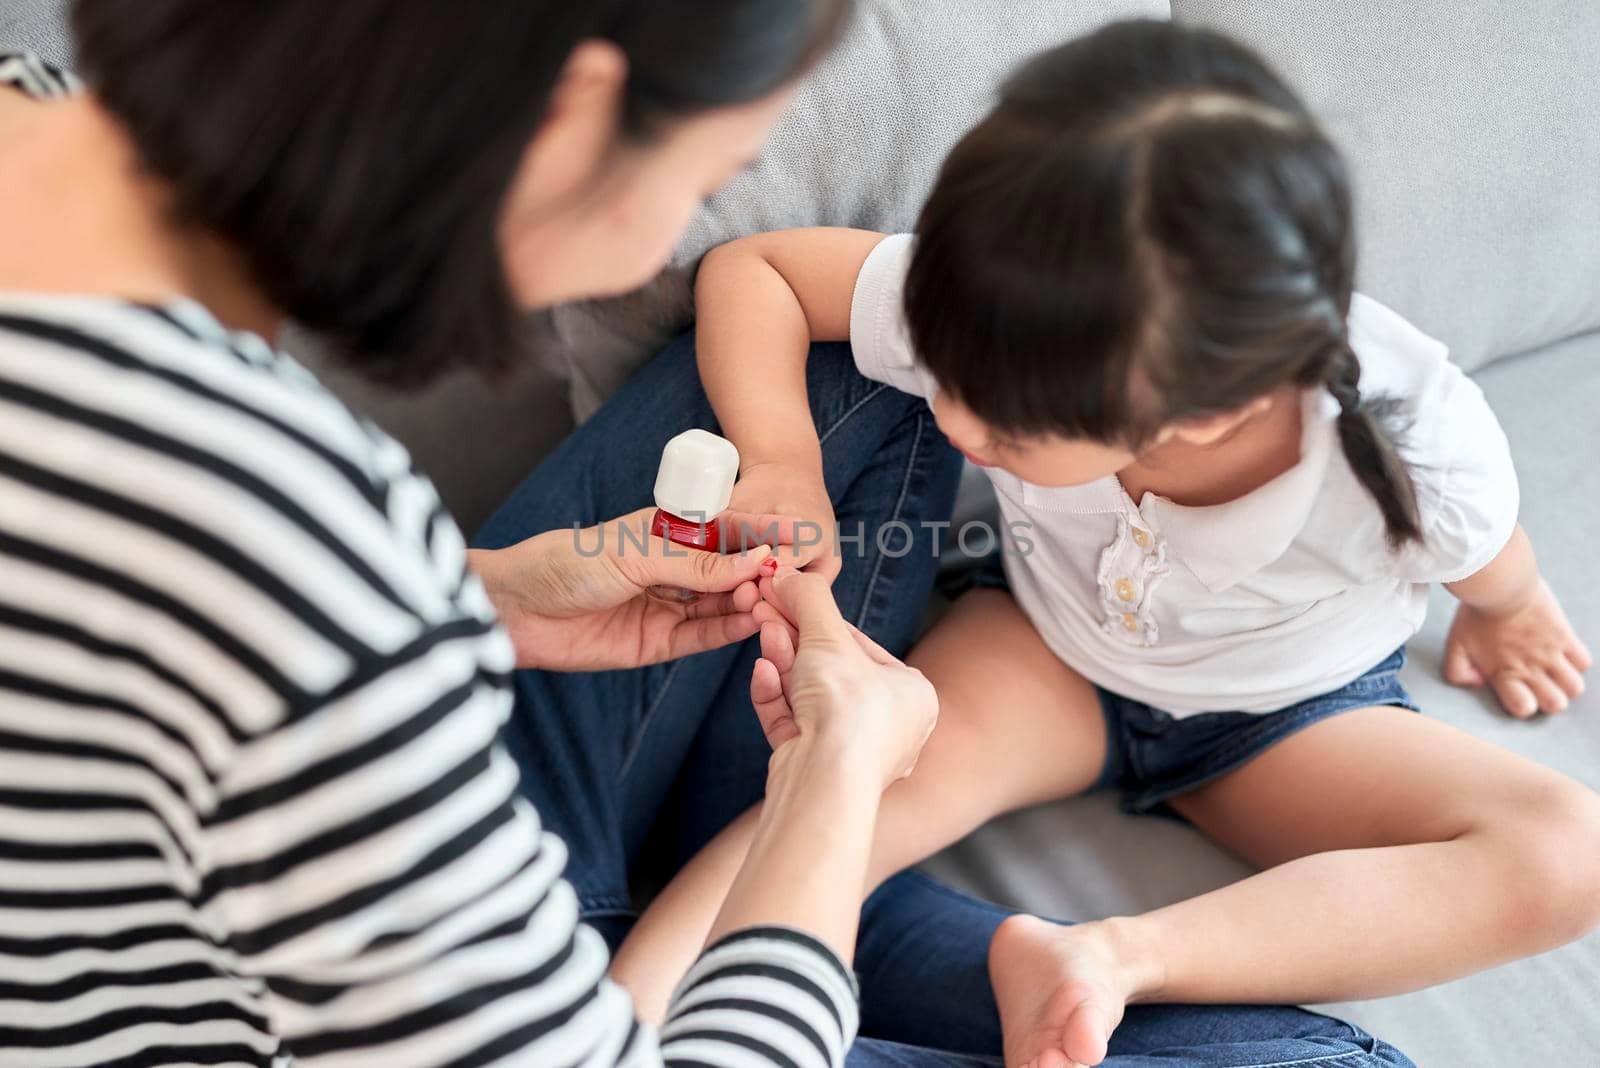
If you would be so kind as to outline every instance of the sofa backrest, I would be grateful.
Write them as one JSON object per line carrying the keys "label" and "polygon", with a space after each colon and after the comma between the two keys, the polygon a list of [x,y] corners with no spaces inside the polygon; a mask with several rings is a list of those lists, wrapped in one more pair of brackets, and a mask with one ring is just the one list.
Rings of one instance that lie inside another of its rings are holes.
{"label": "sofa backrest", "polygon": [[1600,3],[1595,0],[1342,0],[1277,0],[1245,4],[1234,0],[1172,0],[1174,18],[1220,28],[1261,50],[1308,100],[1350,159],[1356,177],[1361,245],[1359,285],[1450,345],[1453,359],[1468,368],[1600,327]]}
{"label": "sofa backrest", "polygon": [[848,40],[808,80],[757,166],[709,203],[680,249],[677,266],[646,291],[619,302],[561,310],[551,318],[561,344],[551,350],[561,371],[572,379],[575,412],[580,419],[631,372],[643,355],[691,321],[693,266],[709,247],[749,232],[823,223],[894,230],[907,229],[946,149],[986,106],[1000,77],[1024,56],[1114,18],[1155,15],[1215,26],[1259,48],[1309,101],[1351,161],[1359,204],[1360,286],[1448,343],[1457,362],[1467,368],[1600,327],[1600,81],[1600,3],[1593,0],[1428,0],[1274,1],[1198,0],[1062,3],[1057,0],[1008,0],[974,16],[968,3],[879,0],[865,4]]}
{"label": "sofa backrest", "polygon": [[71,67],[72,47],[68,22],[69,0],[0,0],[0,51],[22,50],[32,52],[48,62],[63,67]]}

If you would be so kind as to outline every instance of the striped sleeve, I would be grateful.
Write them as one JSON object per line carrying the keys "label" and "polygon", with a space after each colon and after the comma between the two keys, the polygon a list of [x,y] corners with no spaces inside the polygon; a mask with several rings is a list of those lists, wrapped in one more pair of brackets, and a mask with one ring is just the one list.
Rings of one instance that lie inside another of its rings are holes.
{"label": "striped sleeve", "polygon": [[567,851],[517,793],[517,770],[494,738],[506,709],[503,689],[474,681],[471,666],[446,640],[246,748],[208,831],[206,854],[215,866],[205,885],[207,918],[228,932],[242,971],[265,980],[264,1015],[301,1064],[329,1068],[376,1063],[393,1066],[521,1064],[839,1067],[858,1026],[854,980],[829,949],[806,934],[776,928],[739,932],[710,949],[685,979],[660,1037],[635,1022],[630,1000],[605,978],[608,958],[600,936],[580,924],[576,894],[561,877]]}
{"label": "striped sleeve", "polygon": [[0,85],[8,85],[35,99],[47,100],[67,97],[78,90],[79,84],[74,76],[47,63],[30,53],[15,54],[0,54]]}
{"label": "striped sleeve", "polygon": [[607,956],[599,936],[579,924],[576,895],[561,877],[567,851],[517,794],[517,770],[494,739],[506,707],[502,689],[474,681],[471,662],[442,640],[285,728],[248,743],[228,781],[203,849],[212,866],[203,888],[206,918],[228,933],[242,972],[265,980],[264,1015],[302,1064],[326,1068],[372,1063],[403,1066],[494,1064],[517,1052],[526,1064],[666,1064],[837,1066],[856,1030],[856,999],[850,976],[824,946],[799,933],[778,930],[741,932],[712,948],[685,981],[658,1050],[652,1033],[635,1026],[629,1000],[605,979]]}
{"label": "striped sleeve", "polygon": [[687,975],[674,998],[662,1034],[662,1051],[667,1064],[738,1065],[752,1063],[824,1068],[840,1065],[856,1034],[859,1020],[857,981],[827,946],[807,933],[785,928],[751,928],[729,935],[709,948]]}
{"label": "striped sleeve", "polygon": [[798,931],[741,931],[709,950],[683,983],[661,1035],[637,1022],[627,994],[608,981],[605,943],[581,922],[562,841],[545,832],[498,737],[511,711],[512,648],[466,558],[460,534],[400,446],[351,415],[297,367],[189,307],[0,295],[0,962],[13,961],[0,995],[0,1063],[17,1050],[33,1068],[83,1064],[272,1063],[280,1051],[309,1068],[470,1068],[481,1065],[681,1066],[837,1068],[857,1030],[857,998],[851,975],[826,947]]}

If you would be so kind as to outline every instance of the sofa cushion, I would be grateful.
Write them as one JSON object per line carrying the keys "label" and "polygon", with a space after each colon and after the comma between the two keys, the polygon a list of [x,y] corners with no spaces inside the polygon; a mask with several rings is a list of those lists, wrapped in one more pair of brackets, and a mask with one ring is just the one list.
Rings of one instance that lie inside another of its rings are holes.
{"label": "sofa cushion", "polygon": [[73,49],[67,22],[70,0],[5,0],[0,5],[0,53],[11,51],[28,51],[57,66],[70,67]]}
{"label": "sofa cushion", "polygon": [[1308,99],[1351,158],[1356,177],[1362,248],[1360,285],[1451,346],[1455,360],[1470,369],[1505,354],[1524,351],[1600,327],[1600,61],[1600,3],[1563,0],[1508,4],[1500,0],[1364,0],[1335,4],[1312,0],[1241,4],[1234,0],[1173,0],[1174,18],[1218,27],[1258,47]]}
{"label": "sofa cushion", "polygon": [[[1148,910],[1222,886],[1249,874],[1249,869],[1176,820],[1122,815],[1111,794],[1104,793],[1026,811],[994,822],[925,866],[934,874],[981,896],[1059,918],[1084,919]],[[1600,430],[1592,414],[1600,408],[1600,333],[1489,366],[1477,376],[1511,441],[1522,487],[1522,519],[1534,542],[1543,570],[1580,635],[1600,654],[1600,585],[1595,582],[1593,531],[1600,530]],[[1425,1066],[1590,1064],[1600,1026],[1593,995],[1600,986],[1600,932],[1562,949],[1406,996],[1336,1006],[1331,1010],[1382,1037]],[[1444,640],[1455,606],[1446,591],[1435,589],[1425,630],[1410,644],[1405,681],[1424,712],[1600,788],[1600,684],[1591,676],[1589,690],[1562,715],[1519,722],[1499,712],[1488,695],[1449,687],[1440,677]],[[1382,954],[1383,945],[1351,947],[1352,952]]]}
{"label": "sofa cushion", "polygon": [[1000,79],[1025,56],[1119,18],[1169,16],[1167,0],[1093,0],[1068,4],[1055,0],[1018,0],[982,5],[981,17],[968,4],[919,0],[879,0],[862,4],[845,40],[807,79],[756,165],[708,203],[680,247],[676,267],[642,294],[619,301],[560,309],[552,318],[563,345],[549,356],[572,379],[575,414],[585,416],[658,346],[685,327],[693,316],[690,273],[704,252],[718,244],[753,232],[799,226],[836,225],[896,231],[910,229],[947,149],[987,110]]}

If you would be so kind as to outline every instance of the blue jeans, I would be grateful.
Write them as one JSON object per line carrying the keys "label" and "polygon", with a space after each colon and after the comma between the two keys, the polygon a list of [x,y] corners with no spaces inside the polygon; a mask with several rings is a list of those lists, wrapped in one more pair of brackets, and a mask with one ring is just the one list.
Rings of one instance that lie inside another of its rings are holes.
{"label": "blue jeans", "polygon": [[[568,876],[578,893],[585,918],[615,949],[636,919],[629,878],[647,855],[674,872],[718,831],[762,796],[769,750],[749,707],[747,687],[756,651],[754,642],[638,670],[574,674],[521,670],[516,677],[517,703],[504,740],[523,771],[523,789],[547,823],[570,847]],[[921,401],[860,377],[844,345],[820,345],[808,364],[808,394],[822,443],[826,481],[843,531],[865,524],[862,546],[847,545],[835,592],[845,616],[897,654],[915,639],[936,566],[934,537],[923,522],[948,520],[961,464]],[[864,907],[856,964],[863,991],[862,1038],[849,1055],[852,1067],[998,1065],[1002,1035],[986,968],[988,944],[1007,911],[958,894],[915,873],[904,873],[874,892]],[[718,428],[695,371],[692,336],[673,343],[541,465],[479,533],[475,545],[501,548],[540,532],[605,521],[647,504],[662,444],[684,428]],[[1193,1068],[1314,1062],[1327,1068],[1410,1064],[1401,1055],[1348,1024],[1290,1007],[1135,1006],[1113,1039],[1111,1064]],[[897,532],[880,547],[874,533],[890,524]]]}

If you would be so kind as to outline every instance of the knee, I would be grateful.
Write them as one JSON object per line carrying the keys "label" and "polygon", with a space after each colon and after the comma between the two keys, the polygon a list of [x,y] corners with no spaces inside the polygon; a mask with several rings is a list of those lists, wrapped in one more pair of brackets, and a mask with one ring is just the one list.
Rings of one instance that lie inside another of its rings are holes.
{"label": "knee", "polygon": [[1524,929],[1529,941],[1548,949],[1580,938],[1600,925],[1600,795],[1573,781],[1561,781],[1539,792],[1505,836],[1515,861],[1508,873],[1516,889],[1508,914],[1512,923]]}

